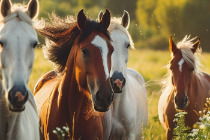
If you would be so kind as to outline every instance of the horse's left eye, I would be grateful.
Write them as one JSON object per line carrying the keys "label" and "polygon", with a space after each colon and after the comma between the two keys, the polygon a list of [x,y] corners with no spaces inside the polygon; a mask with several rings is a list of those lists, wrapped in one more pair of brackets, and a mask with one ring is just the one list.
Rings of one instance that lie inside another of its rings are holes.
{"label": "horse's left eye", "polygon": [[4,47],[4,42],[2,41],[0,41],[0,47]]}
{"label": "horse's left eye", "polygon": [[36,41],[32,43],[32,47],[35,48],[36,48],[39,43]]}
{"label": "horse's left eye", "polygon": [[126,47],[126,48],[130,48],[130,44],[128,43]]}

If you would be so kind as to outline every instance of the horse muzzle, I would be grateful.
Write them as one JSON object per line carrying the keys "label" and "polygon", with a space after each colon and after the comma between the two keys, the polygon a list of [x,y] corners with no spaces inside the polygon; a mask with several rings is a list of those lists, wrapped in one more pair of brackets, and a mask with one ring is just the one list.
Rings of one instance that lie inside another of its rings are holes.
{"label": "horse muzzle", "polygon": [[10,90],[9,91],[8,97],[10,104],[9,109],[13,112],[20,112],[24,110],[25,108],[25,104],[28,99],[28,92],[25,86],[15,86]]}
{"label": "horse muzzle", "polygon": [[105,112],[109,110],[109,106],[110,106],[113,100],[114,96],[113,92],[111,90],[109,94],[104,94],[100,91],[98,91],[93,99],[94,105],[94,109],[97,111],[101,112]]}
{"label": "horse muzzle", "polygon": [[175,104],[175,108],[178,110],[184,110],[188,107],[189,103],[189,101],[188,96],[180,97],[175,96],[174,102]]}
{"label": "horse muzzle", "polygon": [[122,93],[122,90],[125,85],[126,81],[126,80],[122,73],[120,72],[114,72],[111,78],[110,79],[110,80],[114,93]]}

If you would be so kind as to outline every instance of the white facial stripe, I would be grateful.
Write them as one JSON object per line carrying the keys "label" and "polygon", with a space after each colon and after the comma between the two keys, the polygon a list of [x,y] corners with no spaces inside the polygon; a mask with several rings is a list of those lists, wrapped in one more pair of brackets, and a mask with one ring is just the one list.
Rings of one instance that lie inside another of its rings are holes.
{"label": "white facial stripe", "polygon": [[95,46],[101,50],[101,54],[103,63],[104,69],[106,76],[107,79],[109,77],[108,64],[107,60],[108,52],[108,47],[106,42],[103,38],[98,35],[96,36],[95,37],[92,41],[91,43]]}
{"label": "white facial stripe", "polygon": [[178,63],[179,67],[179,71],[182,72],[182,66],[184,63],[184,59],[182,58]]}

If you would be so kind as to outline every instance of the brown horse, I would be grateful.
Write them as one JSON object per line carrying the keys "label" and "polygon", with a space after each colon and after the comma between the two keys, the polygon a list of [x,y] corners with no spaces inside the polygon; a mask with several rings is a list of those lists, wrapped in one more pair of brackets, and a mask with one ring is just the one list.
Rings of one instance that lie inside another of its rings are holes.
{"label": "brown horse", "polygon": [[82,9],[78,14],[76,23],[70,19],[70,22],[61,19],[57,17],[53,18],[51,24],[46,24],[44,28],[40,30],[41,34],[48,38],[48,47],[45,51],[48,57],[57,67],[57,71],[53,71],[46,74],[39,80],[35,88],[35,97],[39,113],[41,126],[41,132],[45,140],[53,140],[57,139],[55,134],[51,132],[57,127],[68,126],[70,135],[74,137],[74,139],[88,140],[105,139],[104,120],[104,112],[108,111],[113,99],[113,92],[110,83],[110,79],[109,75],[111,67],[111,57],[113,50],[113,48],[110,42],[110,37],[107,30],[110,23],[110,13],[107,9],[100,22],[97,22],[87,19]]}
{"label": "brown horse", "polygon": [[200,71],[198,67],[199,66],[199,62],[195,55],[196,52],[200,44],[199,40],[194,43],[192,41],[196,39],[191,39],[187,35],[183,40],[176,45],[170,37],[169,41],[169,45],[172,52],[172,58],[170,62],[170,68],[168,80],[165,84],[165,88],[159,100],[158,111],[160,121],[166,131],[167,135],[167,139],[170,140],[173,138],[173,130],[175,126],[174,122],[173,122],[175,114],[177,110],[186,111],[187,113],[185,123],[188,126],[192,128],[193,124],[197,121],[199,117],[198,112],[203,109],[206,98],[210,96],[210,75]]}

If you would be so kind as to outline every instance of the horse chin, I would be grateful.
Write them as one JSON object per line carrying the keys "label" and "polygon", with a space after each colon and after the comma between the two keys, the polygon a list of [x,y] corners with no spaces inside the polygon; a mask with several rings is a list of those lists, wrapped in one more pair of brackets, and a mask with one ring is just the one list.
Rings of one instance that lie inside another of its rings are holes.
{"label": "horse chin", "polygon": [[25,106],[22,106],[16,107],[12,105],[10,105],[9,108],[10,111],[15,112],[21,112],[25,110]]}
{"label": "horse chin", "polygon": [[109,109],[109,107],[103,107],[95,105],[94,106],[95,111],[102,112],[107,112]]}
{"label": "horse chin", "polygon": [[181,112],[186,110],[187,106],[187,105],[183,107],[180,107],[175,104],[175,107],[176,111]]}
{"label": "horse chin", "polygon": [[122,93],[122,88],[116,87],[113,88],[114,93]]}

